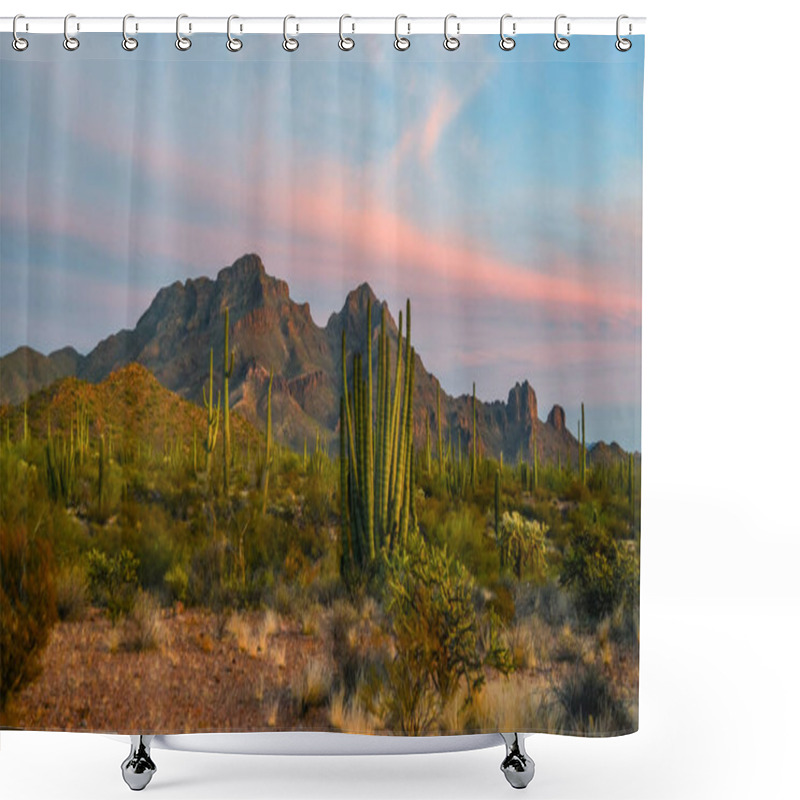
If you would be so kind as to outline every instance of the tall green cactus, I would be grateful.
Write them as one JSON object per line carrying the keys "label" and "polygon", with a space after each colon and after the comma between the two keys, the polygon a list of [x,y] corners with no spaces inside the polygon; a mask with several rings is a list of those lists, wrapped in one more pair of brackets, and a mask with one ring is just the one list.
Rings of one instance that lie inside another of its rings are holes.
{"label": "tall green cactus", "polygon": [[102,433],[99,439],[98,456],[98,508],[102,514],[105,495],[105,446],[105,439]]}
{"label": "tall green cactus", "polygon": [[581,401],[581,431],[580,454],[580,462],[579,466],[580,472],[580,479],[582,484],[586,485],[586,455],[585,432],[585,424],[584,403]]}
{"label": "tall green cactus", "polygon": [[48,437],[45,447],[45,472],[49,496],[55,502],[62,502],[69,504],[73,497],[75,478],[75,454],[69,450],[64,442]]}
{"label": "tall green cactus", "polygon": [[265,448],[264,471],[262,491],[262,514],[266,514],[270,472],[271,466],[272,418],[272,390],[274,373],[271,369],[268,387],[267,407],[265,441]]}
{"label": "tall green cactus", "polygon": [[533,488],[538,490],[539,482],[539,465],[538,454],[537,431],[537,424],[538,420],[534,420],[533,431]]}
{"label": "tall green cactus", "polygon": [[629,453],[628,466],[628,498],[632,522],[634,522],[635,511],[634,498],[634,457],[632,452]]}
{"label": "tall green cactus", "polygon": [[224,341],[223,387],[224,403],[223,457],[223,482],[225,493],[229,491],[229,468],[232,452],[229,401],[229,381],[232,376],[235,357],[235,353],[229,349],[229,310],[226,306],[224,313],[225,324]]}
{"label": "tall green cactus", "polygon": [[425,470],[427,475],[431,475],[431,467],[432,463],[431,448],[430,421],[428,413],[426,409],[425,414],[425,431],[426,435],[425,456]]}
{"label": "tall green cactus", "polygon": [[472,396],[472,420],[471,461],[471,487],[473,492],[475,491],[477,476],[478,454],[477,428],[476,413],[476,385],[473,381]]}
{"label": "tall green cactus", "polygon": [[410,300],[406,307],[405,359],[403,351],[403,316],[399,316],[398,339],[393,390],[391,379],[391,350],[383,308],[377,346],[377,385],[373,385],[372,305],[367,308],[366,355],[356,352],[353,357],[352,391],[347,369],[346,332],[342,332],[342,394],[340,406],[340,509],[342,528],[342,574],[347,579],[353,579],[374,560],[380,550],[402,547],[410,525],[414,526],[415,512],[413,504],[413,385],[415,352],[410,346]]}
{"label": "tall green cactus", "polygon": [[442,427],[441,409],[440,390],[440,386],[437,380],[437,425],[438,447],[438,465],[440,478],[443,471],[443,450]]}
{"label": "tall green cactus", "polygon": [[206,393],[206,386],[203,387],[203,395],[204,405],[207,411],[206,428],[206,434],[203,444],[205,452],[205,467],[207,475],[210,477],[213,463],[213,453],[215,446],[219,429],[220,417],[220,396],[218,391],[217,401],[215,406],[213,395],[213,348],[210,349],[210,363],[208,393]]}
{"label": "tall green cactus", "polygon": [[494,500],[494,524],[495,528],[496,542],[499,543],[500,537],[500,470],[498,470],[495,475]]}

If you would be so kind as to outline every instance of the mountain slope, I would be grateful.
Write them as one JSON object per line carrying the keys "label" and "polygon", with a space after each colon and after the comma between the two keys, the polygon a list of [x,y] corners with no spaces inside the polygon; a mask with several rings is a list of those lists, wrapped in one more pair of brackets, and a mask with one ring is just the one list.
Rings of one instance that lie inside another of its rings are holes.
{"label": "mountain slope", "polygon": [[[235,360],[230,383],[231,407],[259,428],[264,424],[270,372],[274,372],[272,395],[275,438],[299,450],[306,440],[312,443],[318,431],[336,449],[340,394],[342,390],[341,342],[345,332],[349,370],[353,370],[351,353],[365,349],[367,309],[372,306],[372,361],[377,365],[376,341],[384,311],[394,359],[397,347],[397,322],[365,283],[349,293],[340,311],[331,315],[324,328],[317,326],[307,305],[293,302],[286,282],[267,275],[259,256],[250,254],[221,270],[215,280],[203,277],[175,283],[160,290],[133,330],[123,330],[104,339],[85,357],[68,348],[46,357],[26,347],[0,359],[0,401],[18,403],[29,393],[69,374],[96,384],[130,363],[142,364],[166,388],[199,405],[208,379],[210,352],[213,348],[215,390],[221,387],[224,339],[224,310],[228,307]],[[548,460],[562,459],[577,463],[578,443],[566,427],[563,409],[554,406],[544,423],[539,418],[535,391],[526,380],[512,387],[505,402],[476,403],[476,416],[480,445],[487,455],[531,458],[534,426],[541,458]],[[437,439],[436,413],[438,380],[426,370],[420,354],[415,355],[415,402],[414,435],[418,448],[425,445],[427,420],[434,452]],[[472,436],[472,397],[454,397],[440,391],[444,443],[468,452]],[[413,317],[411,335],[414,344]]]}

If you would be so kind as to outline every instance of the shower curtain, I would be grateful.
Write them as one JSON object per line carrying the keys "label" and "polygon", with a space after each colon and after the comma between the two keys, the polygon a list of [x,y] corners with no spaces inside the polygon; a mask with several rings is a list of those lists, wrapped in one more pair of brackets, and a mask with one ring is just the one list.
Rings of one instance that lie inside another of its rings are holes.
{"label": "shower curtain", "polygon": [[498,48],[498,36],[468,35],[451,51],[434,35],[418,35],[402,50],[388,36],[355,35],[348,51],[335,35],[301,35],[293,52],[278,35],[245,35],[237,51],[219,34],[198,35],[185,51],[171,34],[142,34],[135,49],[120,48],[120,34],[86,33],[72,51],[59,36],[30,34],[27,50],[0,47],[0,602],[0,726],[26,729],[179,732],[301,730],[408,735],[513,731],[613,736],[638,729],[640,487],[642,36],[621,52],[613,35],[575,36],[562,52],[547,35],[518,36],[514,49]]}

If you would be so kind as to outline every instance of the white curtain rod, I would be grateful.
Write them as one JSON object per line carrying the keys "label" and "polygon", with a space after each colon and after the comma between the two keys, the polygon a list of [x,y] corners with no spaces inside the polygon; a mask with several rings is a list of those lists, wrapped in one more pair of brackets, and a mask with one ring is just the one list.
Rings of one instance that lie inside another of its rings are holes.
{"label": "white curtain rod", "polygon": [[[559,20],[559,35],[614,35],[616,31],[617,17],[565,17]],[[500,16],[492,17],[456,17],[451,19],[448,29],[452,35],[463,35],[500,33]],[[233,20],[231,31],[236,34],[282,34],[284,29],[284,17],[261,18],[244,16]],[[84,17],[76,16],[69,19],[70,36],[85,33],[122,32],[122,17]],[[506,18],[504,29],[506,35],[554,33],[554,17],[511,17]],[[364,17],[349,17],[343,23],[343,33],[395,34],[395,18]],[[298,17],[290,20],[288,30],[290,35],[309,33],[339,33],[339,17]],[[128,35],[152,33],[176,33],[176,17],[131,17],[127,24]],[[17,34],[64,34],[64,17],[21,17],[17,23]],[[444,34],[444,17],[407,17],[399,21],[400,36],[419,34]],[[181,20],[181,34],[186,35],[197,33],[226,33],[228,17],[199,17],[187,16]],[[630,17],[622,21],[621,31],[622,36],[643,34],[646,20],[642,17]],[[0,32],[12,32],[13,17],[0,17]]]}

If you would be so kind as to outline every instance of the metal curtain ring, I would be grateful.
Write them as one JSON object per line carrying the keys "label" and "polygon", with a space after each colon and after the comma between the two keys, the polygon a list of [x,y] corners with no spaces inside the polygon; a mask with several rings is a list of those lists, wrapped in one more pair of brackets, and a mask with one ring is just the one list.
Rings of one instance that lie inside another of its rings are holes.
{"label": "metal curtain ring", "polygon": [[[345,37],[343,33],[343,24],[345,19],[353,19],[349,14],[345,14],[340,17],[339,24],[339,40],[338,45],[341,50],[345,51],[349,51],[353,49],[355,44],[354,39],[349,37]],[[355,29],[354,23],[351,23],[353,33]]]}
{"label": "metal curtain ring", "polygon": [[[283,34],[284,40],[282,44],[283,49],[289,52],[293,52],[297,50],[299,46],[299,40],[288,36],[288,21],[297,18],[292,15],[288,15],[284,18],[283,29]],[[297,30],[299,30],[299,26],[297,26]]]}
{"label": "metal curtain ring", "polygon": [[233,37],[231,31],[231,22],[235,19],[239,19],[238,15],[232,15],[228,17],[227,26],[227,40],[226,47],[231,52],[237,52],[242,49],[243,43],[241,39]]}
{"label": "metal curtain ring", "polygon": [[[77,50],[80,44],[79,40],[75,37],[70,36],[68,30],[68,24],[70,19],[76,18],[76,14],[67,14],[64,19],[64,37],[63,46],[66,50],[71,51]],[[77,30],[79,30],[78,26]]]}
{"label": "metal curtain ring", "polygon": [[[409,48],[411,43],[409,38],[399,36],[399,23],[400,19],[407,19],[406,15],[400,14],[395,19],[395,38],[394,47],[399,51],[404,51]],[[410,23],[407,22],[408,34],[410,34]]]}
{"label": "metal curtain ring", "polygon": [[[460,45],[460,41],[457,36],[450,36],[448,32],[448,24],[450,19],[457,19],[457,15],[453,14],[447,14],[444,20],[444,36],[443,47],[449,51],[456,51]],[[461,25],[457,22],[457,34],[459,31]]]}
{"label": "metal curtain ring", "polygon": [[[558,30],[559,20],[568,18],[565,14],[560,14],[555,17],[554,26],[554,32],[555,38],[554,45],[555,49],[561,52],[566,51],[570,45],[569,39],[560,36]],[[570,24],[568,21],[567,26],[567,36],[570,32]]]}
{"label": "metal curtain ring", "polygon": [[[630,39],[621,37],[620,32],[620,24],[623,19],[628,19],[628,15],[621,15],[617,18],[616,25],[616,34],[617,40],[615,44],[616,49],[621,52],[625,52],[631,49],[632,43]],[[629,23],[629,34],[631,33],[632,27]]]}
{"label": "metal curtain ring", "polygon": [[188,14],[179,14],[176,19],[176,40],[175,44],[176,48],[182,51],[186,51],[191,47],[192,43],[191,39],[182,35],[180,29],[181,20],[188,18]]}
{"label": "metal curtain ring", "polygon": [[[499,45],[502,50],[507,51],[513,50],[516,44],[515,39],[510,36],[507,36],[504,32],[504,24],[506,19],[512,18],[512,14],[503,14],[500,19],[500,40]],[[512,32],[516,34],[516,26],[514,22],[512,25]]]}
{"label": "metal curtain ring", "polygon": [[12,41],[12,45],[15,50],[19,52],[26,50],[29,44],[28,40],[19,36],[17,32],[17,20],[26,18],[23,15],[19,14],[13,17],[12,32],[13,37]]}
{"label": "metal curtain ring", "polygon": [[122,48],[129,52],[135,50],[138,46],[138,41],[136,38],[128,36],[127,31],[127,21],[134,18],[134,15],[130,14],[126,14],[123,18],[122,25]]}

